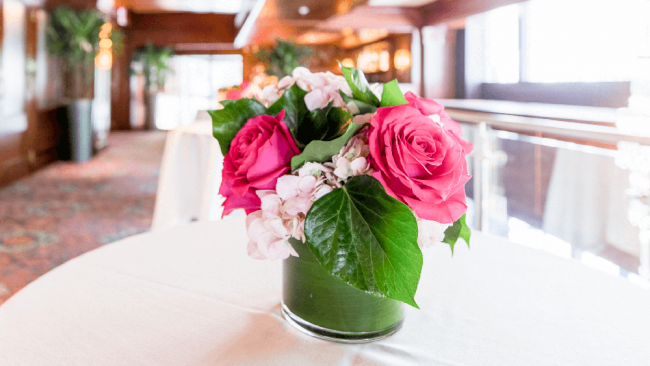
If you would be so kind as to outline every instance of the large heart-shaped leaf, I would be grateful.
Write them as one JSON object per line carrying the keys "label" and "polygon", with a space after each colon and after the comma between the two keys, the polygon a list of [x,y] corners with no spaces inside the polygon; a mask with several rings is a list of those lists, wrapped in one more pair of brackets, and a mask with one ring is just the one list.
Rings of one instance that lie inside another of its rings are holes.
{"label": "large heart-shaped leaf", "polygon": [[401,105],[408,104],[408,103],[400,89],[397,80],[394,80],[384,85],[382,94],[381,107],[388,107]]}
{"label": "large heart-shaped leaf", "polygon": [[345,67],[339,62],[342,73],[351,89],[353,98],[362,102],[375,106],[379,106],[380,104],[379,100],[371,90],[366,78],[363,72],[356,68],[349,68]]}
{"label": "large heart-shaped leaf", "polygon": [[249,119],[266,113],[266,108],[255,99],[239,99],[237,100],[230,100],[221,102],[224,108],[220,110],[216,110],[208,111],[212,118],[213,132],[214,137],[219,141],[220,146],[223,156],[227,154],[229,150],[231,142],[242,127]]}
{"label": "large heart-shaped leaf", "polygon": [[303,98],[308,93],[295,84],[285,91],[280,99],[279,99],[272,105],[268,109],[267,113],[270,115],[277,115],[280,111],[285,110],[285,116],[283,120],[290,130],[294,132],[296,131],[301,123],[309,112]]}
{"label": "large heart-shaped leaf", "polygon": [[291,160],[291,169],[293,171],[299,168],[306,162],[317,162],[321,163],[331,160],[332,156],[338,154],[351,138],[359,129],[362,125],[353,122],[349,124],[346,132],[342,136],[330,141],[322,141],[316,140],[309,143],[305,148],[301,154],[294,156]]}
{"label": "large heart-shaped leaf", "polygon": [[452,226],[448,227],[445,232],[445,237],[442,241],[450,245],[452,253],[453,254],[454,247],[459,238],[463,238],[469,247],[470,243],[471,232],[469,228],[466,224],[466,214],[463,214],[459,219],[452,224]]}
{"label": "large heart-shaped leaf", "polygon": [[356,288],[379,297],[391,298],[419,308],[414,299],[422,268],[423,257],[417,243],[418,229],[415,217],[407,206],[387,194],[379,181],[371,176],[364,175],[351,178],[344,187],[333,191],[317,200],[307,214],[305,224],[305,232],[307,244],[324,269],[338,278]]}

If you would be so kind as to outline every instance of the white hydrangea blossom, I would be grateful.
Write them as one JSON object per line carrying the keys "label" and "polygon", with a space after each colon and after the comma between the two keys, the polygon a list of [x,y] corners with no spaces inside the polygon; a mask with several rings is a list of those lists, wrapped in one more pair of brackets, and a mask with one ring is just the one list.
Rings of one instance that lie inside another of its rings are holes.
{"label": "white hydrangea blossom", "polygon": [[418,228],[418,238],[417,240],[418,244],[421,248],[425,248],[430,247],[437,243],[442,242],[445,236],[445,231],[452,224],[442,224],[434,221],[422,219],[416,216],[417,220]]}

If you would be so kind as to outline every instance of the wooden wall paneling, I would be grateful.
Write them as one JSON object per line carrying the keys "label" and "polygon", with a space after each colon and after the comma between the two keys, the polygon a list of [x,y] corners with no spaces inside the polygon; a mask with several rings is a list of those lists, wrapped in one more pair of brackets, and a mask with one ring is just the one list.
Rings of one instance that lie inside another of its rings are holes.
{"label": "wooden wall paneling", "polygon": [[34,4],[34,6],[42,7],[48,11],[52,11],[56,8],[60,6],[66,6],[71,8],[75,10],[85,10],[92,9],[96,8],[97,4],[97,0],[31,0],[41,4]]}
{"label": "wooden wall paneling", "polygon": [[5,94],[0,94],[0,104],[11,104],[11,109],[4,108],[0,112],[2,119],[0,126],[0,186],[8,184],[28,174],[57,159],[57,148],[59,144],[59,121],[61,109],[53,99],[39,101],[39,96],[46,99],[48,89],[52,89],[52,82],[57,78],[47,78],[49,60],[44,47],[44,29],[47,19],[45,11],[38,8],[26,8],[14,1],[11,12],[13,22],[22,22],[22,24],[12,24],[13,30],[0,38],[12,45],[2,48],[4,56],[13,58],[9,64],[4,63],[4,68],[0,68],[0,73],[6,76],[8,72],[13,76],[8,85],[2,85],[18,92],[10,98]]}
{"label": "wooden wall paneling", "polygon": [[2,106],[0,110],[0,161],[0,187],[28,173],[29,167],[22,154],[22,139],[27,126],[27,120],[24,107],[25,77],[25,6],[17,0],[5,0],[0,3],[0,8],[2,15],[2,33],[1,42],[2,52],[0,90],[0,102]]}
{"label": "wooden wall paneling", "polygon": [[[60,112],[63,102],[58,95],[48,100],[39,100],[39,96],[44,97],[49,83],[55,83],[57,79],[47,73],[60,71],[58,69],[50,70],[47,63],[54,61],[47,54],[44,43],[45,31],[48,18],[45,10],[36,8],[27,8],[27,35],[26,39],[27,55],[27,87],[26,110],[28,121],[28,127],[24,140],[24,154],[27,158],[31,172],[57,159],[60,134],[59,123]],[[38,82],[39,76],[42,81]]]}
{"label": "wooden wall paneling", "polygon": [[4,116],[3,115],[3,89],[4,91],[3,84],[3,68],[2,64],[3,58],[3,44],[4,32],[3,34],[4,21],[3,2],[0,0],[0,117]]}
{"label": "wooden wall paneling", "polygon": [[131,37],[130,42],[136,49],[150,42],[160,45],[173,46],[177,44],[187,43],[232,44],[235,38],[234,14],[210,14],[188,13],[168,13],[144,14],[132,13],[130,19],[131,23],[129,27]]}
{"label": "wooden wall paneling", "polygon": [[131,129],[130,120],[130,98],[131,94],[129,81],[130,77],[129,69],[130,65],[130,60],[134,51],[131,40],[131,33],[128,27],[121,29],[123,33],[123,46],[122,53],[113,57],[113,64],[111,72],[112,77],[111,84],[111,130],[127,130]]}

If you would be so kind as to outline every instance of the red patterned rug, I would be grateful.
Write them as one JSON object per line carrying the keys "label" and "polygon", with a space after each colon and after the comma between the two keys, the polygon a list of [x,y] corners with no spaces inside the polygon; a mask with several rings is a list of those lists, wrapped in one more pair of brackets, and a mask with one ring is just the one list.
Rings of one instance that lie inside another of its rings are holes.
{"label": "red patterned rug", "polygon": [[10,186],[0,189],[0,304],[36,278],[72,258],[103,245],[150,229],[161,160],[166,133],[162,132],[117,132],[110,135],[110,145],[89,162],[80,164],[65,162],[57,162]]}

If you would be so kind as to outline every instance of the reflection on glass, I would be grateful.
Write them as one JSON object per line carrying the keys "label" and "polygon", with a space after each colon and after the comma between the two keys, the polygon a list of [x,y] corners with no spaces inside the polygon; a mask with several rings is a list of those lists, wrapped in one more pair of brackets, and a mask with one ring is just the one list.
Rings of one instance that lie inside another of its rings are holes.
{"label": "reflection on glass", "polygon": [[[615,146],[595,147],[552,139],[494,130],[487,128],[482,134],[478,126],[463,125],[466,137],[476,145],[468,166],[473,177],[465,188],[470,201],[468,215],[480,214],[469,221],[471,226],[492,234],[507,237],[510,241],[564,258],[575,258],[585,265],[611,274],[624,276],[637,285],[647,288],[648,282],[644,272],[644,247],[640,239],[639,220],[650,220],[645,205],[638,204],[630,194],[630,170],[626,169]],[[476,202],[482,202],[482,211],[475,208]],[[641,177],[639,181],[644,188],[646,183]],[[643,159],[637,155],[631,158],[636,160]]]}

